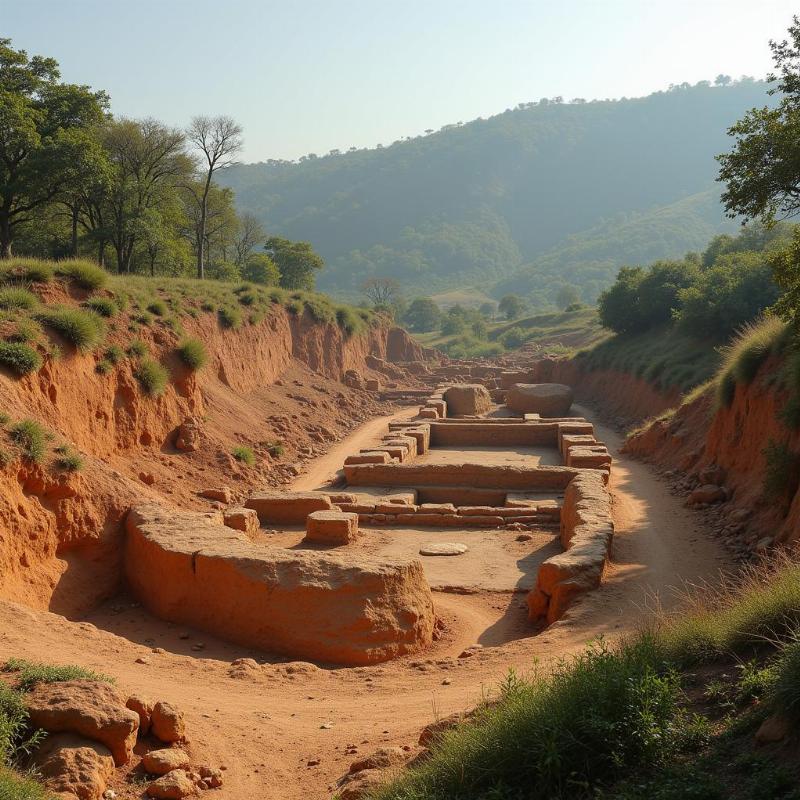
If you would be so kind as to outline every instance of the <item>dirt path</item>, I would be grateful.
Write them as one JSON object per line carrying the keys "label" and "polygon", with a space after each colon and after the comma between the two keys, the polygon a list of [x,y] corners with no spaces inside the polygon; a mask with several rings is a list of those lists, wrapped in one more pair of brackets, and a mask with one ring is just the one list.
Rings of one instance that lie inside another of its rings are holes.
{"label": "dirt path", "polygon": [[[237,657],[258,655],[200,634],[161,623],[124,604],[93,617],[95,624],[71,623],[55,615],[36,612],[11,604],[0,604],[0,655],[81,664],[112,674],[123,688],[156,698],[166,698],[186,710],[193,748],[215,766],[226,766],[226,785],[214,797],[242,800],[315,800],[329,796],[334,783],[356,756],[344,752],[355,747],[361,756],[383,743],[415,745],[419,730],[435,717],[470,707],[513,666],[524,673],[535,661],[579,650],[588,640],[600,634],[613,635],[633,628],[648,594],[657,593],[668,602],[671,588],[683,579],[713,578],[728,563],[720,548],[695,530],[693,517],[646,466],[618,454],[620,438],[600,424],[597,436],[607,443],[616,457],[611,484],[617,530],[613,560],[605,587],[583,599],[566,618],[537,636],[517,627],[524,596],[509,593],[435,594],[436,611],[446,621],[446,635],[429,653],[373,667],[352,669],[320,669],[312,665],[272,661],[251,670],[234,669],[230,663]],[[296,481],[294,488],[315,488],[339,467],[343,455],[382,432],[387,417],[364,425]],[[485,648],[470,658],[458,659],[461,650],[479,641]],[[115,786],[120,798],[140,797],[132,787]],[[189,647],[199,641],[205,646],[200,654]]]}

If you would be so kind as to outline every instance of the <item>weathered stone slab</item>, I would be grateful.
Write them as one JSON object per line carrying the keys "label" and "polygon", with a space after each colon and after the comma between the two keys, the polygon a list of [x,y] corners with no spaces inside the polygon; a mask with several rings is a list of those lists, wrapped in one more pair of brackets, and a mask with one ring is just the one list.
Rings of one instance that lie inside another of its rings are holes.
{"label": "weathered stone slab", "polygon": [[316,511],[308,515],[306,522],[306,541],[323,544],[338,545],[345,545],[354,541],[358,535],[358,514],[349,512],[335,511]]}
{"label": "weathered stone slab", "polygon": [[482,384],[460,384],[448,388],[444,393],[443,398],[447,405],[447,412],[449,416],[462,416],[466,415],[475,416],[487,413],[491,407],[491,398],[487,389]]}
{"label": "weathered stone slab", "polygon": [[544,383],[539,384],[527,383],[517,383],[510,388],[506,397],[506,405],[511,409],[519,413],[538,413],[543,417],[564,417],[569,411],[573,402],[573,390],[568,385]]}
{"label": "weathered stone slab", "polygon": [[257,512],[259,520],[263,523],[303,524],[310,513],[320,510],[331,510],[333,505],[329,497],[325,494],[312,492],[294,492],[267,491],[253,493],[245,503],[245,507],[253,509]]}

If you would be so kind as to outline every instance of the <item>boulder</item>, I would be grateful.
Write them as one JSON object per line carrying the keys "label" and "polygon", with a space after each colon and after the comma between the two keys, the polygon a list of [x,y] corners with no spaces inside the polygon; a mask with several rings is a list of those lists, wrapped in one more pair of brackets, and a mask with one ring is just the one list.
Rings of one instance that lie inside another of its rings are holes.
{"label": "boulder", "polygon": [[74,795],[81,800],[100,800],[106,790],[108,780],[114,774],[114,760],[110,751],[105,745],[87,740],[70,733],[59,733],[48,737],[34,755],[34,765],[50,793]]}
{"label": "boulder", "polygon": [[380,391],[381,387],[380,380],[376,379],[366,379],[366,389],[370,391]]}
{"label": "boulder", "polygon": [[190,759],[184,750],[176,748],[165,748],[151,751],[145,754],[142,759],[142,767],[147,773],[160,776],[168,773],[174,770],[180,769],[189,770],[191,763]]}
{"label": "boulder", "polygon": [[117,766],[126,764],[131,758],[136,740],[139,723],[139,715],[126,707],[125,701],[116,688],[106,681],[72,680],[58,683],[40,684],[25,696],[25,703],[31,725],[52,733],[73,733],[103,744],[109,749]]}
{"label": "boulder", "polygon": [[153,735],[161,741],[167,744],[184,740],[186,736],[186,727],[183,713],[167,702],[160,701],[154,706],[151,717],[151,727]]}
{"label": "boulder", "polygon": [[193,416],[185,420],[178,429],[175,445],[178,450],[189,452],[193,452],[198,450],[200,446],[201,432],[201,421]]}
{"label": "boulder", "polygon": [[387,746],[379,748],[368,756],[355,761],[350,765],[349,772],[351,774],[357,773],[369,769],[384,769],[402,764],[408,759],[408,753],[398,746]]}
{"label": "boulder", "polygon": [[487,389],[482,384],[462,384],[449,387],[444,393],[444,399],[447,404],[448,416],[472,416],[486,414],[491,409],[491,398]]}
{"label": "boulder", "polygon": [[347,370],[344,374],[342,380],[344,384],[350,388],[359,389],[364,389],[366,384],[362,376],[354,370]]}
{"label": "boulder", "polygon": [[199,788],[184,769],[176,769],[162,776],[148,786],[147,791],[148,796],[161,800],[175,800],[196,794]]}
{"label": "boulder", "polygon": [[205,489],[200,491],[200,496],[204,498],[218,501],[226,504],[230,504],[232,500],[232,491],[230,487],[224,486]]}
{"label": "boulder", "polygon": [[777,715],[772,715],[764,720],[756,732],[755,737],[756,742],[760,744],[772,743],[782,741],[791,731],[791,726],[788,720],[784,717]]}
{"label": "boulder", "polygon": [[153,708],[153,704],[149,699],[136,695],[129,697],[126,703],[126,707],[136,713],[139,717],[139,723],[138,736],[145,736],[149,733],[151,722],[151,717]]}
{"label": "boulder", "polygon": [[724,501],[727,495],[724,488],[720,486],[712,484],[706,484],[695,488],[690,494],[687,500],[687,505],[709,504]]}
{"label": "boulder", "polygon": [[336,545],[349,544],[358,537],[358,513],[334,511],[317,511],[308,515],[306,523],[306,541],[323,544]]}
{"label": "boulder", "polygon": [[508,408],[521,414],[530,413],[538,413],[543,417],[562,417],[568,415],[573,402],[574,397],[572,388],[563,384],[527,384],[517,383],[510,388],[506,396],[506,404]]}

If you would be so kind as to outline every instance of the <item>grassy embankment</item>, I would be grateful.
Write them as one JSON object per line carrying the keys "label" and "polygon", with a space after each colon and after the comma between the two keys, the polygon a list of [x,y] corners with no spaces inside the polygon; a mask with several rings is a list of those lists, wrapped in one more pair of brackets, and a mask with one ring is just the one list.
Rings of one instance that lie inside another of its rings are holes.
{"label": "grassy embankment", "polygon": [[499,689],[498,695],[455,728],[442,734],[432,747],[431,756],[369,796],[374,800],[524,800],[580,798],[679,800],[694,798],[709,800],[797,800],[800,796],[797,764],[792,747],[756,748],[752,735],[769,715],[778,713],[794,729],[800,721],[800,564],[785,558],[772,565],[753,568],[721,589],[695,588],[686,596],[686,608],[678,615],[657,617],[649,628],[618,643],[596,642],[579,655],[523,677],[511,674]]}

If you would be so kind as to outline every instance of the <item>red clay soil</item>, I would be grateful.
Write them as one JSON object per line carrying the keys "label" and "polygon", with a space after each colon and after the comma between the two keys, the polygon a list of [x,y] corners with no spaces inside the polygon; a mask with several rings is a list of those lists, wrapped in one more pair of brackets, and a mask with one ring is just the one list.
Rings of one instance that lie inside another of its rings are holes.
{"label": "red clay soil", "polygon": [[[603,588],[583,598],[563,619],[538,635],[528,624],[523,594],[479,591],[468,595],[434,592],[435,609],[445,626],[438,641],[426,653],[371,667],[327,669],[304,663],[290,663],[228,644],[195,631],[155,620],[124,596],[96,609],[84,622],[71,622],[60,616],[0,600],[0,658],[14,656],[56,663],[79,663],[114,676],[122,689],[168,700],[185,710],[192,747],[212,766],[225,767],[225,785],[214,795],[224,799],[304,800],[329,797],[335,782],[355,759],[383,744],[415,746],[420,729],[437,717],[471,707],[513,667],[525,674],[539,658],[542,662],[581,649],[588,640],[601,634],[613,637],[632,628],[656,593],[668,606],[673,598],[671,588],[683,580],[713,580],[719,568],[730,566],[722,549],[693,528],[694,516],[666,491],[647,466],[618,453],[620,439],[613,431],[597,425],[598,436],[608,443],[616,459],[611,482],[616,530],[613,558]],[[347,442],[350,451],[364,445],[376,432],[370,423]],[[118,782],[112,787],[123,800],[141,796],[141,786]],[[232,664],[241,656],[259,659],[255,667]],[[482,644],[467,658],[459,658],[467,646]]]}

